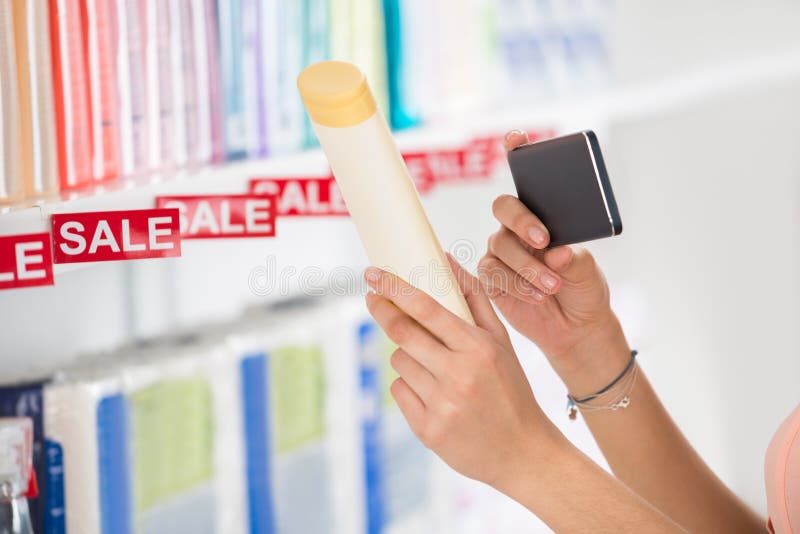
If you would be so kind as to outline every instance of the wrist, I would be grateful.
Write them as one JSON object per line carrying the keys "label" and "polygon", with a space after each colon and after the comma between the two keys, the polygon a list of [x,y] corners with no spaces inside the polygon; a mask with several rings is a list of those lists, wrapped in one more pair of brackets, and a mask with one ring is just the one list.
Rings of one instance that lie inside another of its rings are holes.
{"label": "wrist", "polygon": [[579,397],[593,393],[604,387],[617,376],[628,362],[630,355],[630,349],[621,326],[615,314],[610,309],[608,315],[592,327],[581,339],[562,354],[554,355],[550,358],[551,363],[571,394]]}
{"label": "wrist", "polygon": [[486,481],[492,487],[515,500],[522,496],[523,492],[529,493],[542,485],[544,490],[551,481],[549,477],[545,475],[545,471],[549,472],[557,461],[564,457],[573,446],[551,421],[545,418],[546,423],[544,427],[537,425],[531,427],[524,437],[517,439],[516,453],[508,455],[502,470],[494,480]]}
{"label": "wrist", "polygon": [[554,492],[554,488],[560,488],[563,482],[564,471],[575,462],[575,457],[579,452],[552,423],[545,432],[531,433],[521,453],[505,470],[504,476],[500,477],[489,485],[533,511],[538,509]]}

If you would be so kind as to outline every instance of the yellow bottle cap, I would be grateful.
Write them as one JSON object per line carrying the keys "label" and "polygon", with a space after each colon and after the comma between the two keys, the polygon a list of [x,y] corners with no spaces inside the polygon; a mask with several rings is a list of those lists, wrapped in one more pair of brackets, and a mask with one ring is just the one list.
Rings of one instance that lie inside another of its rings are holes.
{"label": "yellow bottle cap", "polygon": [[303,70],[298,77],[297,84],[306,109],[312,121],[323,126],[340,128],[353,126],[362,123],[373,115],[378,109],[364,74],[354,64],[338,61],[324,61],[312,65]]}

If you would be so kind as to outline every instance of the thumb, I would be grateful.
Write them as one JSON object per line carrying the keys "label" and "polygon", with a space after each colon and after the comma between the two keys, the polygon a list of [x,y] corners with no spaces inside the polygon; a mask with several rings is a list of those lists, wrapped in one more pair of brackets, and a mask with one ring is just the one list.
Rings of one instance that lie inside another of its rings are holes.
{"label": "thumb", "polygon": [[545,251],[544,258],[545,263],[562,277],[563,282],[559,292],[555,295],[564,313],[573,318],[586,319],[593,317],[608,306],[608,291],[604,276],[598,267],[594,258],[589,251],[581,247],[564,246]]}
{"label": "thumb", "polygon": [[465,297],[477,326],[491,333],[496,339],[504,341],[508,339],[507,331],[495,312],[483,286],[479,280],[463,268],[451,254],[446,254],[462,293]]}
{"label": "thumb", "polygon": [[596,266],[594,258],[588,250],[582,247],[575,247],[567,245],[558,247],[545,251],[543,258],[546,265],[555,271],[566,281],[575,284],[579,284],[583,282],[589,281],[596,277],[598,272]]}

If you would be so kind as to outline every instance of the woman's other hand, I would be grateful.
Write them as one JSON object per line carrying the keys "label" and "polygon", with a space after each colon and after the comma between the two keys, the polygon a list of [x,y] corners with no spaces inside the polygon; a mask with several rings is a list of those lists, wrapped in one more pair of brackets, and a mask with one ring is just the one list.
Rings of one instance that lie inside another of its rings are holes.
{"label": "woman's other hand", "polygon": [[[479,262],[479,273],[497,307],[514,328],[537,344],[573,393],[578,395],[593,392],[621,369],[630,352],[618,321],[609,304],[609,290],[602,272],[589,252],[582,247],[564,246],[547,249],[550,235],[543,223],[514,196],[502,195],[495,200],[492,207],[494,215],[500,223],[500,229],[489,237],[486,255]],[[505,138],[505,146],[508,151],[528,141],[527,133],[512,130]]]}

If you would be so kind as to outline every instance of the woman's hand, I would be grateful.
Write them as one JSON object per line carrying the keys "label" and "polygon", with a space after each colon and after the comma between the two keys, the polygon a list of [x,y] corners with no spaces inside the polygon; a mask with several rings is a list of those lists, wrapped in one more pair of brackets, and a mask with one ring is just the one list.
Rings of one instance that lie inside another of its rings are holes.
{"label": "woman's hand", "polygon": [[[564,246],[546,250],[550,236],[543,223],[515,197],[503,194],[493,202],[493,213],[501,224],[500,229],[489,238],[487,254],[479,262],[479,274],[498,308],[514,328],[537,344],[546,355],[573,394],[590,393],[601,387],[621,370],[629,355],[629,350],[618,321],[610,307],[608,286],[601,271],[588,251],[580,247]],[[506,135],[505,143],[507,151],[529,140],[526,133],[514,131]]]}
{"label": "woman's hand", "polygon": [[374,318],[399,347],[391,357],[391,365],[401,376],[391,385],[391,392],[416,436],[454,469],[465,475],[502,488],[522,465],[545,460],[567,442],[546,417],[538,406],[503,325],[496,315],[481,285],[450,257],[453,269],[476,322],[476,327],[469,324],[444,308],[431,297],[390,273],[374,268],[366,270],[365,277],[373,291],[367,294],[367,305]]}
{"label": "woman's hand", "polygon": [[388,272],[370,267],[364,275],[373,292],[367,294],[367,305],[374,318],[399,347],[391,357],[391,364],[400,376],[391,385],[391,392],[410,426],[419,439],[456,471],[490,485],[527,507],[556,531],[573,532],[677,532],[677,526],[573,447],[544,415],[537,403],[507,335],[480,283],[449,258],[462,292],[466,298],[476,324],[471,325],[444,308],[431,297]]}

